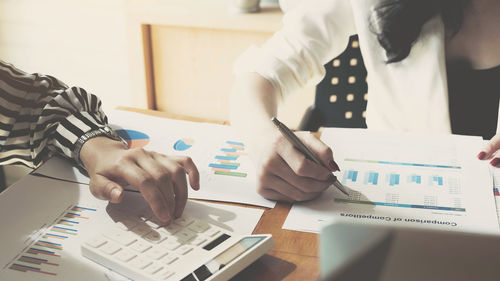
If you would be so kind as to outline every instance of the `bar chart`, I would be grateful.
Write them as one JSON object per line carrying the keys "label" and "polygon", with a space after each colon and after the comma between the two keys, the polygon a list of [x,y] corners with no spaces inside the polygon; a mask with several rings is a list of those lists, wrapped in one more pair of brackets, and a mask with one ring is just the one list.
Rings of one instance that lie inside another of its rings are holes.
{"label": "bar chart", "polygon": [[334,201],[345,203],[371,205],[406,208],[429,209],[436,210],[466,212],[466,208],[462,205],[460,181],[460,166],[423,163],[415,163],[354,159],[344,159],[343,164],[344,171],[340,178],[342,183],[351,189],[350,196],[346,198],[338,197]]}
{"label": "bar chart", "polygon": [[237,160],[242,156],[249,155],[245,151],[245,146],[243,143],[234,141],[226,141],[224,147],[220,148],[219,152],[214,158],[212,162],[208,165],[214,175],[224,176],[241,177],[247,177],[247,173],[245,171],[241,171],[241,163]]}
{"label": "bar chart", "polygon": [[89,220],[91,215],[97,211],[97,209],[74,205],[70,207],[59,217],[55,220],[53,224],[43,229],[38,237],[20,254],[19,254],[9,266],[9,269],[25,273],[32,273],[53,276],[57,276],[61,263],[61,258],[63,258],[64,245],[66,241],[77,235],[79,230],[79,226]]}

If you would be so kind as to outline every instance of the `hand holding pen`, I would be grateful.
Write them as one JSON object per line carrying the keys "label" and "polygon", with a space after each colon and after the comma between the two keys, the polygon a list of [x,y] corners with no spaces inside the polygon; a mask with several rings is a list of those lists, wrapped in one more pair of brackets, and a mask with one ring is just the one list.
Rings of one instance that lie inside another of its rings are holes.
{"label": "hand holding pen", "polygon": [[[271,120],[276,126],[286,139],[299,151],[308,159],[321,166],[328,169],[327,165],[323,163],[321,159],[304,144],[288,127],[282,123],[274,116]],[[336,188],[346,195],[349,195],[346,189],[335,177],[333,184]],[[331,160],[329,160],[329,164],[334,170],[338,171],[340,170],[338,166],[333,159],[333,155]]]}
{"label": "hand holding pen", "polygon": [[251,136],[246,140],[251,150],[252,158],[256,162],[257,176],[257,192],[264,197],[268,199],[293,202],[310,200],[316,198],[337,181],[336,177],[331,173],[339,170],[334,160],[332,150],[325,144],[314,136],[308,133],[297,133],[297,137],[327,166],[319,165],[310,160],[279,132],[275,128],[272,122],[269,121],[269,127],[263,128],[260,134]]}

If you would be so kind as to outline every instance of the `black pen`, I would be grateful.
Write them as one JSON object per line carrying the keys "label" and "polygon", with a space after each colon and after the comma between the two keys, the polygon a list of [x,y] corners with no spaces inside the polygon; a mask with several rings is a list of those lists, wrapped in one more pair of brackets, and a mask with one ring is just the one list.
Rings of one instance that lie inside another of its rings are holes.
{"label": "black pen", "polygon": [[[306,158],[314,162],[319,165],[328,169],[316,155],[306,146],[302,142],[288,127],[279,121],[276,117],[272,117],[271,120],[277,127],[284,137],[297,149],[306,156]],[[344,186],[335,178],[334,186],[343,193],[348,196],[349,194]]]}

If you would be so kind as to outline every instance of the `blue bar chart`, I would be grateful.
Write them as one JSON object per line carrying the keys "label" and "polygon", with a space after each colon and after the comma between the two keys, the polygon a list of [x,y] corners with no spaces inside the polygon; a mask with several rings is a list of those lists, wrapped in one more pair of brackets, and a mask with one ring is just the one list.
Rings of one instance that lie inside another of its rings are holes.
{"label": "blue bar chart", "polygon": [[222,155],[216,155],[214,161],[207,166],[212,170],[214,175],[223,176],[240,177],[244,178],[247,177],[247,173],[241,170],[240,163],[238,160],[239,157],[248,155],[245,151],[245,146],[242,142],[229,141],[225,142],[226,147],[221,148],[220,151]]}
{"label": "blue bar chart", "polygon": [[344,172],[344,177],[343,181],[344,183],[349,182],[353,182],[354,184],[357,180],[358,176],[358,171],[354,170],[348,170],[345,174]]}
{"label": "blue bar chart", "polygon": [[440,165],[421,163],[412,163],[389,161],[363,160],[356,159],[344,159],[343,166],[342,183],[353,190],[349,198],[338,197],[334,201],[346,203],[405,208],[430,209],[435,210],[465,212],[465,209],[461,202],[461,192],[459,175],[461,167],[450,165]]}
{"label": "blue bar chart", "polygon": [[412,174],[408,176],[408,179],[407,177],[409,183],[420,184],[422,183],[422,176],[420,175],[414,174]]}
{"label": "blue bar chart", "polygon": [[388,177],[386,177],[389,184],[389,186],[395,186],[399,185],[399,181],[400,175],[395,173],[391,173],[386,176]]}

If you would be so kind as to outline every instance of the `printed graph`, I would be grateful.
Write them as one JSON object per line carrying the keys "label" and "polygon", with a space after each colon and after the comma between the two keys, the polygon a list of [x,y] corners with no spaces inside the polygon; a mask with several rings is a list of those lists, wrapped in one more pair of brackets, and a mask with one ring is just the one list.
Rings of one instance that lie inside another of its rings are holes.
{"label": "printed graph", "polygon": [[13,262],[9,265],[9,269],[25,273],[33,273],[56,276],[63,254],[65,240],[66,241],[74,236],[78,235],[79,225],[88,220],[92,213],[96,212],[96,209],[80,206],[72,206],[65,211],[63,215],[56,219],[53,224],[48,227],[28,246],[26,250],[16,257]]}
{"label": "printed graph", "polygon": [[194,143],[194,140],[191,138],[184,138],[177,140],[174,144],[173,148],[178,151],[185,151],[192,147]]}
{"label": "printed graph", "polygon": [[137,131],[133,130],[124,129],[120,129],[115,131],[118,135],[126,141],[130,149],[131,148],[135,148],[144,147],[149,143],[150,139],[148,135],[142,132]]}
{"label": "printed graph", "polygon": [[222,176],[243,177],[247,177],[247,173],[242,171],[241,170],[241,165],[240,161],[238,161],[241,156],[246,156],[248,152],[245,152],[245,146],[243,143],[234,141],[226,141],[225,146],[220,149],[219,154],[215,156],[213,161],[208,165],[212,172],[216,175]]}
{"label": "printed graph", "polygon": [[436,210],[466,212],[465,208],[462,204],[459,172],[462,167],[459,166],[423,163],[414,163],[387,161],[354,159],[344,159],[344,171],[341,177],[341,182],[352,189],[349,198],[340,197],[335,199],[337,202],[405,208],[430,209]]}

